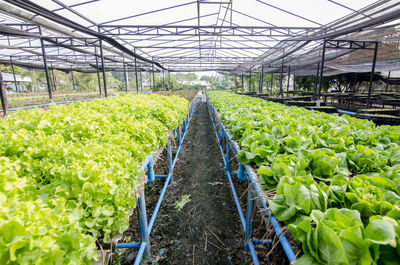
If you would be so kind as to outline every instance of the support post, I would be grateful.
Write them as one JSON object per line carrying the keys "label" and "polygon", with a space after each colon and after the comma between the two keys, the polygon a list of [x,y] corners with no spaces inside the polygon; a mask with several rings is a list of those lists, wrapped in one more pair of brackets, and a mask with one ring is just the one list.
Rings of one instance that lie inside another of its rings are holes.
{"label": "support post", "polygon": [[140,82],[141,86],[140,84],[141,90],[142,94],[143,92],[143,84],[142,75],[142,71],[140,71]]}
{"label": "support post", "polygon": [[390,70],[388,73],[386,87],[385,91],[388,92],[389,82],[390,77],[391,73]]}
{"label": "support post", "polygon": [[314,100],[316,99],[317,95],[317,86],[318,86],[317,84],[319,76],[320,64],[319,62],[317,65],[317,72],[316,76],[317,78],[315,79],[314,86],[314,91],[313,96]]}
{"label": "support post", "polygon": [[71,70],[71,74],[73,86],[73,90],[76,90],[75,82],[74,77],[73,70]]}
{"label": "support post", "polygon": [[162,89],[164,92],[165,88],[165,74],[163,70],[162,72]]}
{"label": "support post", "polygon": [[255,207],[255,201],[253,189],[250,187],[248,191],[248,195],[246,211],[246,217],[245,236],[245,242],[246,250],[249,251],[248,244],[248,243],[252,241],[253,237],[253,219]]}
{"label": "support post", "polygon": [[262,64],[260,76],[259,87],[259,93],[262,93],[263,83],[263,72],[264,68]]}
{"label": "support post", "polygon": [[373,78],[375,71],[376,60],[377,56],[378,48],[378,42],[375,42],[374,54],[373,58],[372,67],[370,78],[370,82],[368,92],[367,104],[367,108],[370,108],[371,104],[370,99],[373,86]]}
{"label": "support post", "polygon": [[295,74],[293,77],[293,90],[296,91],[295,82]]}
{"label": "support post", "polygon": [[155,78],[154,69],[154,62],[152,65],[152,71],[153,85],[153,92],[156,92]]}
{"label": "support post", "polygon": [[251,86],[252,84],[251,79],[252,73],[250,68],[249,81],[249,89],[248,87],[249,91],[247,92],[251,92],[252,90]]}
{"label": "support post", "polygon": [[125,88],[125,92],[128,92],[128,75],[126,71],[126,66],[124,62],[123,65],[124,74]]}
{"label": "support post", "polygon": [[290,80],[291,68],[289,64],[288,69],[288,73],[287,88],[287,97],[289,97],[289,86]]}
{"label": "support post", "polygon": [[[43,38],[40,38],[41,47],[42,51],[43,61],[46,78],[48,90],[50,103],[52,103],[53,102],[51,86],[49,72],[47,63],[46,52],[45,50]],[[40,25],[39,27],[39,32],[40,36],[42,34]]]}
{"label": "support post", "polygon": [[170,74],[168,71],[168,83],[166,91],[167,89],[167,91],[173,88],[171,86]]}
{"label": "support post", "polygon": [[146,243],[146,245],[144,253],[145,257],[150,257],[150,253],[149,238],[148,233],[147,218],[145,201],[144,192],[142,188],[137,199],[137,204],[136,209],[137,207],[138,225],[139,229],[140,241],[142,243]]}
{"label": "support post", "polygon": [[102,90],[100,76],[99,69],[98,60],[97,51],[97,47],[95,47],[95,56],[96,64],[97,74],[98,82],[100,97],[102,97]]}
{"label": "support post", "polygon": [[171,137],[168,137],[167,150],[167,156],[168,170],[168,174],[173,175],[172,162],[172,152],[171,141]]}
{"label": "support post", "polygon": [[12,58],[12,56],[10,56],[10,60],[12,69],[13,76],[15,88],[17,93],[19,92],[18,90],[18,86],[16,78],[14,66]]}
{"label": "support post", "polygon": [[100,43],[100,49],[101,63],[103,78],[104,94],[106,98],[108,96],[107,91],[107,84],[106,80],[105,65],[104,61],[103,46],[101,38],[99,41]]}
{"label": "support post", "polygon": [[3,115],[6,116],[8,111],[7,97],[6,90],[4,86],[3,78],[1,70],[0,71],[0,93],[1,103],[3,111]]}
{"label": "support post", "polygon": [[137,65],[137,59],[136,56],[134,60],[135,66],[135,73],[136,89],[138,95],[139,93],[139,84],[138,80]]}
{"label": "support post", "polygon": [[317,105],[319,108],[320,104],[321,90],[322,84],[322,80],[324,68],[325,58],[326,42],[324,39],[323,46],[321,62],[321,69],[319,75],[318,91],[317,100]]}
{"label": "support post", "polygon": [[282,58],[281,72],[280,75],[280,88],[279,97],[283,98],[283,79],[284,63],[284,58]]}
{"label": "support post", "polygon": [[52,65],[51,66],[51,71],[53,86],[53,91],[56,91],[56,81],[54,73],[54,69]]}
{"label": "support post", "polygon": [[274,78],[274,74],[272,71],[271,75],[271,79],[270,92],[270,96],[272,96],[273,92],[273,88]]}
{"label": "support post", "polygon": [[242,89],[242,93],[244,93],[244,75],[243,71],[241,77]]}

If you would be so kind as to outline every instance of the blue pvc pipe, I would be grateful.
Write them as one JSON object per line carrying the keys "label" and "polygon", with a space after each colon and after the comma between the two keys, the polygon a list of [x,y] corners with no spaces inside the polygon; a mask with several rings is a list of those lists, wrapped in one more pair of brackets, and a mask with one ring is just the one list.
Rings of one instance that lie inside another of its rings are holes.
{"label": "blue pvc pipe", "polygon": [[268,239],[270,240],[260,240],[254,239],[253,242],[254,245],[268,245],[272,244],[272,240]]}
{"label": "blue pvc pipe", "polygon": [[254,265],[260,265],[257,254],[255,250],[254,245],[252,241],[249,241],[247,246],[248,246],[251,255],[254,263]]}
{"label": "blue pvc pipe", "polygon": [[169,175],[155,175],[155,178],[165,178]]}
{"label": "blue pvc pipe", "polygon": [[116,246],[117,249],[128,248],[140,248],[140,247],[142,243],[138,242],[132,242],[130,243],[118,243]]}
{"label": "blue pvc pipe", "polygon": [[150,158],[150,160],[147,166],[148,170],[148,179],[147,183],[152,183],[155,179],[155,175],[153,165],[153,161],[154,155],[151,155]]}
{"label": "blue pvc pipe", "polygon": [[141,243],[138,253],[135,260],[134,265],[140,265],[143,255],[144,252],[146,247],[146,243],[144,242],[142,243]]}

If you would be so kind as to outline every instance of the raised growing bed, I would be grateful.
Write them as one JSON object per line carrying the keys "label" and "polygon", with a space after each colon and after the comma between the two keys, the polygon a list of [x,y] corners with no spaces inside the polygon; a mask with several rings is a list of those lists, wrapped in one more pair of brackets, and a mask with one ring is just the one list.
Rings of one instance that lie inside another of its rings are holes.
{"label": "raised growing bed", "polygon": [[[253,168],[249,165],[243,165],[237,159],[237,154],[241,151],[237,142],[234,141],[232,136],[225,127],[218,113],[209,100],[207,102],[210,115],[213,125],[215,134],[218,140],[219,149],[220,149],[226,171],[226,176],[229,181],[244,232],[245,236],[244,240],[247,249],[250,253],[252,257],[254,265],[261,265],[255,246],[265,246],[269,245],[273,249],[278,243],[281,246],[288,262],[292,265],[296,260],[296,253],[300,252],[298,247],[293,241],[289,241],[287,237],[293,238],[287,228],[281,227],[275,216],[273,216],[268,206],[268,200],[269,196],[267,191],[263,190],[259,181],[259,177]],[[239,196],[236,191],[233,178],[235,175],[239,181],[248,181],[247,202],[245,215],[243,212]],[[257,208],[263,222],[267,229],[269,238],[256,239],[253,234],[256,208]],[[237,170],[233,172],[232,165],[232,160],[236,160],[237,164]]]}
{"label": "raised growing bed", "polygon": [[[317,102],[315,101],[300,101],[288,100],[283,103],[289,106],[308,107],[306,106],[316,106],[317,104]],[[323,106],[326,104],[324,102],[320,102],[320,105]]]}
{"label": "raised growing bed", "polygon": [[372,109],[357,109],[357,113],[362,114],[360,115],[373,114],[378,114],[385,115],[398,116],[400,112],[400,110],[398,109],[374,109],[370,108]]}
{"label": "raised growing bed", "polygon": [[380,125],[400,125],[400,117],[391,115],[380,114],[376,114],[360,113],[361,114],[357,114],[356,117],[362,119],[367,119],[373,121],[375,124]]}
{"label": "raised growing bed", "polygon": [[322,112],[329,113],[338,113],[337,109],[336,107],[326,106],[319,106],[321,107],[314,106],[310,106],[305,108],[308,109]]}

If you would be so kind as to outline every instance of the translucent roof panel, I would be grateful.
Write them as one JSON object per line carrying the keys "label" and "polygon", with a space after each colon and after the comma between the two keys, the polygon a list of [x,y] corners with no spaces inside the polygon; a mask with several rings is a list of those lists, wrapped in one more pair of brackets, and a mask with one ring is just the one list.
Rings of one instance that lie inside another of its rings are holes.
{"label": "translucent roof panel", "polygon": [[[41,64],[37,59],[41,52],[39,24],[48,56],[61,67],[79,70],[86,62],[85,71],[89,68],[96,71],[96,63],[100,58],[100,38],[102,41],[105,67],[109,70],[124,66],[133,67],[136,57],[141,68],[148,69],[179,71],[222,70],[236,72],[260,71],[262,65],[272,71],[285,58],[286,64],[312,65],[321,52],[323,39],[343,38],[357,40],[373,40],[398,43],[398,28],[400,13],[400,0],[394,0],[304,0],[300,1],[286,0],[167,0],[128,1],[124,0],[7,0],[0,3],[0,20],[6,34],[23,35],[20,31],[28,31],[19,25],[32,25],[30,31],[34,36],[19,36],[20,40],[14,40],[9,44],[6,36],[0,37],[0,57],[5,58],[11,54],[16,64],[20,56],[27,63],[32,55],[32,63]],[[386,60],[389,54],[377,58]],[[71,63],[76,55],[76,65]],[[14,49],[7,49],[7,45],[12,45]],[[314,58],[307,61],[301,58]],[[379,26],[381,33],[375,31]],[[337,64],[344,60],[336,60]]]}

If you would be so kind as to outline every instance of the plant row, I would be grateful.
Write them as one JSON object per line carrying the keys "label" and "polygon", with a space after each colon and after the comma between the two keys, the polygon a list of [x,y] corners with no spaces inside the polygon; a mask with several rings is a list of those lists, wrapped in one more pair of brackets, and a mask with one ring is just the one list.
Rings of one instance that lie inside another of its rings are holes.
{"label": "plant row", "polygon": [[209,92],[209,98],[221,116],[224,124],[238,142],[242,150],[238,155],[239,161],[244,164],[255,164],[258,168],[259,180],[265,190],[276,190],[275,199],[268,202],[273,214],[281,221],[287,224],[296,242],[301,243],[304,254],[295,264],[363,264],[400,264],[400,126],[377,126],[372,122],[343,115],[329,114],[297,107],[289,107],[260,99],[223,92]]}
{"label": "plant row", "polygon": [[144,172],[140,172],[141,164],[149,154],[166,144],[168,133],[181,123],[189,108],[189,101],[176,96],[169,97],[158,95],[126,95],[80,103],[53,106],[47,111],[37,109],[12,113],[0,122],[0,264],[91,264],[91,259],[97,259],[96,240],[108,241],[113,234],[124,231],[128,226],[128,219],[135,204],[135,189],[141,184],[140,177]]}

